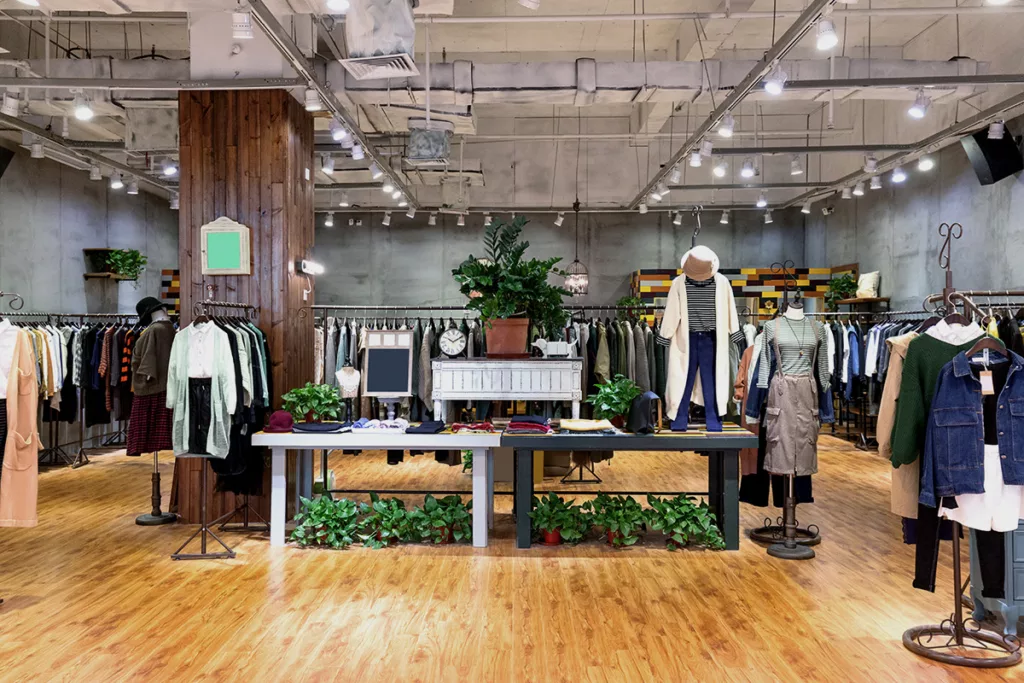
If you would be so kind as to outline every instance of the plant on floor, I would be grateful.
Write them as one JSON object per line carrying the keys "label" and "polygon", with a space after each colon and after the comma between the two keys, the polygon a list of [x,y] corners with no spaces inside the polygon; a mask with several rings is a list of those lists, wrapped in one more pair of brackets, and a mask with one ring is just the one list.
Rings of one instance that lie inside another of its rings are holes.
{"label": "plant on floor", "polygon": [[672,498],[662,498],[650,494],[646,497],[650,508],[647,512],[647,519],[652,529],[664,533],[666,537],[666,546],[668,550],[673,551],[691,544],[715,550],[724,550],[725,543],[716,524],[715,516],[710,510],[705,500],[697,504],[689,497],[682,495]]}
{"label": "plant on floor", "polygon": [[828,282],[828,289],[825,294],[825,299],[828,309],[833,312],[838,311],[839,306],[838,301],[851,298],[857,293],[857,283],[851,274],[847,273],[833,278]]}
{"label": "plant on floor", "polygon": [[645,310],[644,302],[638,297],[632,296],[623,296],[615,303],[619,310],[617,316],[620,321],[627,321],[631,323],[635,323],[639,321]]}
{"label": "plant on floor", "polygon": [[137,281],[149,259],[138,250],[132,249],[118,249],[107,253],[106,262],[111,272],[127,280]]}
{"label": "plant on floor", "polygon": [[462,473],[471,472],[473,468],[472,450],[462,450]]}
{"label": "plant on floor", "polygon": [[574,544],[579,543],[591,528],[591,514],[588,506],[575,505],[574,499],[567,501],[556,494],[552,492],[542,498],[533,497],[531,516],[533,529],[536,534],[544,536],[545,544],[554,545],[563,542]]}
{"label": "plant on floor", "polygon": [[586,402],[594,406],[594,417],[600,419],[612,419],[628,415],[633,400],[641,395],[642,391],[635,382],[618,373],[611,381],[597,384],[597,393],[587,397]]}
{"label": "plant on floor", "polygon": [[564,277],[565,273],[555,267],[562,259],[558,257],[543,259],[523,259],[530,242],[519,239],[527,220],[519,215],[509,224],[495,217],[485,230],[484,243],[486,251],[485,257],[479,258],[470,255],[452,274],[462,294],[468,297],[467,308],[478,311],[483,320],[527,318],[545,331],[558,330],[564,327],[567,315],[563,307],[563,297],[570,295],[566,289],[549,283],[549,275]]}
{"label": "plant on floor", "polygon": [[617,547],[634,545],[639,539],[640,533],[645,529],[646,513],[636,500],[628,496],[611,496],[601,493],[590,504],[593,514],[593,524],[604,529],[608,535],[608,542]]}
{"label": "plant on floor", "polygon": [[413,536],[413,527],[410,512],[406,510],[404,502],[396,498],[382,499],[375,493],[371,493],[367,516],[362,520],[360,537],[368,548],[380,549],[404,541],[410,540]]}
{"label": "plant on floor", "polygon": [[420,540],[437,544],[462,541],[472,538],[472,521],[470,513],[472,502],[463,503],[459,495],[451,495],[438,499],[427,493],[422,507],[415,508],[409,515],[414,535]]}
{"label": "plant on floor", "polygon": [[290,538],[301,546],[319,546],[340,549],[348,547],[355,542],[360,524],[360,516],[366,512],[367,505],[347,499],[333,500],[325,495],[315,499],[300,498],[303,510],[295,516],[296,526]]}
{"label": "plant on floor", "polygon": [[328,417],[337,419],[341,406],[340,398],[337,389],[331,385],[307,383],[303,388],[295,388],[282,395],[283,409],[289,412],[295,421],[319,422]]}

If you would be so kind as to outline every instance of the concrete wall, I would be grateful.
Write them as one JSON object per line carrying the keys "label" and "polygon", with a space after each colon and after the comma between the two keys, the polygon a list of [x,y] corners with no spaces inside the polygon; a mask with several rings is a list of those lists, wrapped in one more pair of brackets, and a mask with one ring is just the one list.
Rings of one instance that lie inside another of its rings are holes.
{"label": "concrete wall", "polygon": [[[953,243],[952,268],[957,289],[1021,289],[1024,279],[1016,262],[1024,243],[1024,224],[1018,219],[1024,207],[1024,182],[1018,177],[1010,177],[987,187],[981,186],[960,145],[954,145],[933,157],[937,165],[926,174],[908,166],[908,180],[900,186],[893,186],[886,175],[884,190],[868,191],[864,197],[845,201],[834,197],[827,203],[837,207],[834,215],[823,217],[819,209],[824,203],[816,204],[808,219],[806,251],[808,262],[834,265],[859,261],[862,272],[877,270],[881,272],[881,295],[892,297],[892,308],[919,310],[923,297],[942,290],[945,277],[937,262],[942,241],[937,230],[941,223],[961,222],[964,236]],[[1007,124],[1017,135],[1024,128],[1020,119]]]}
{"label": "concrete wall", "polygon": [[[143,295],[159,296],[161,268],[177,268],[177,212],[170,210],[166,200],[143,192],[136,196],[110,190],[106,181],[90,181],[87,174],[48,160],[36,160],[20,150],[0,180],[0,290],[17,292],[25,298],[25,309],[50,312],[95,312],[134,311],[135,304]],[[136,248],[150,259],[136,290],[132,283],[103,280],[83,280],[86,264],[82,249],[89,247]],[[7,308],[3,301],[0,311]]]}
{"label": "concrete wall", "polygon": [[[314,258],[326,265],[327,273],[316,280],[316,304],[453,305],[465,302],[450,274],[469,254],[482,255],[482,215],[469,215],[466,227],[457,227],[455,217],[438,215],[436,227],[427,226],[427,215],[421,212],[412,220],[399,213],[393,214],[390,227],[381,225],[382,214],[336,214],[334,228],[323,227],[324,214],[318,214]],[[680,227],[673,226],[669,214],[581,214],[579,254],[590,273],[590,293],[578,303],[611,304],[629,293],[629,273],[639,269],[678,267],[680,257],[689,248],[694,224],[688,215]],[[724,267],[767,267],[774,261],[787,258],[804,266],[804,216],[795,211],[777,213],[773,224],[765,226],[761,212],[734,212],[731,225],[719,225],[720,212],[705,212],[699,243],[714,248]],[[538,258],[561,256],[565,267],[573,261],[574,219],[568,214],[562,227],[553,226],[553,214],[531,215],[523,234],[532,243],[526,255]],[[362,227],[348,226],[349,217],[363,220]]]}

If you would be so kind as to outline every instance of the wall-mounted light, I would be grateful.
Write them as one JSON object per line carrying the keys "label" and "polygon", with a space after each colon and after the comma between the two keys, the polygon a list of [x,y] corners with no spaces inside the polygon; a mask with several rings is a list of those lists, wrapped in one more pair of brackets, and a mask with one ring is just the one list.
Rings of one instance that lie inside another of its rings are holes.
{"label": "wall-mounted light", "polygon": [[322,264],[308,259],[303,259],[298,262],[298,271],[306,275],[319,275],[324,274],[325,268]]}

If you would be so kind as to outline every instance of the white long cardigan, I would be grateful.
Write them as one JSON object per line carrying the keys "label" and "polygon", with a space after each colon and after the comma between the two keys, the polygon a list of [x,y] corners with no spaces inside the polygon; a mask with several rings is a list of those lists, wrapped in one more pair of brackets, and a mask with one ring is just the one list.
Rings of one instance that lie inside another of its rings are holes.
{"label": "white long cardigan", "polygon": [[[667,298],[666,307],[660,329],[660,335],[671,342],[667,360],[666,413],[670,418],[674,419],[685,389],[689,364],[688,336],[689,330],[685,275],[681,275],[674,279]],[[725,416],[732,391],[729,382],[729,350],[730,336],[739,330],[738,316],[730,280],[718,272],[719,261],[716,255],[712,263],[716,289],[715,301],[716,315],[715,378],[715,392],[718,416]],[[700,404],[704,403],[698,376],[695,381],[691,399]],[[681,263],[685,263],[689,252],[681,258]]]}

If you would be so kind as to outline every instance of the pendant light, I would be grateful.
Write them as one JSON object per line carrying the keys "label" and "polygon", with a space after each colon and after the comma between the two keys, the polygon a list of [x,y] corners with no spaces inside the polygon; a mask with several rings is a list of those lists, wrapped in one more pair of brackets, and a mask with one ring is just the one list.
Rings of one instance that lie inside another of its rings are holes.
{"label": "pendant light", "polygon": [[580,297],[587,294],[589,287],[589,276],[587,268],[578,258],[578,244],[580,203],[578,197],[572,206],[575,214],[575,256],[574,261],[567,267],[564,285],[565,289],[568,290],[573,297]]}

